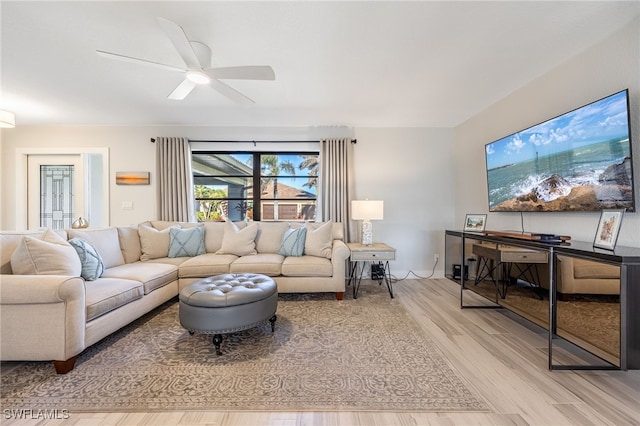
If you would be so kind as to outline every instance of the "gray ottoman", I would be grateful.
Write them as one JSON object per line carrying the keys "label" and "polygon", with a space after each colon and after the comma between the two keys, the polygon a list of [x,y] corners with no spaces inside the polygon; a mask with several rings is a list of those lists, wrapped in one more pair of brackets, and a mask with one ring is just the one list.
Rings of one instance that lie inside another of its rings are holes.
{"label": "gray ottoman", "polygon": [[225,274],[201,279],[183,288],[179,295],[179,317],[181,325],[192,334],[196,333],[213,334],[213,341],[217,354],[221,355],[220,345],[222,341],[222,334],[245,330],[263,324],[268,320],[271,324],[272,333],[275,327],[278,294],[275,281],[271,278],[261,274]]}

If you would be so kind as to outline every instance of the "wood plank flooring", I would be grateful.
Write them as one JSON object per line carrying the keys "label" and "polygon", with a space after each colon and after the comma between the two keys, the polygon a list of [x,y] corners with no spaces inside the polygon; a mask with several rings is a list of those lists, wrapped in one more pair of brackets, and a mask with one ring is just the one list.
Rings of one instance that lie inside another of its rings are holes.
{"label": "wood plank flooring", "polygon": [[[1,413],[0,424],[5,425],[174,425],[185,426],[270,425],[274,426],[313,425],[321,426],[342,425],[366,426],[385,425],[561,425],[640,425],[640,371],[548,371],[547,366],[547,333],[501,310],[483,310],[459,309],[459,286],[446,279],[432,280],[406,280],[397,282],[394,286],[395,296],[426,331],[462,377],[485,398],[493,412],[486,413],[340,412],[225,412],[216,411],[149,413],[71,413],[67,420],[7,419],[5,413]],[[559,353],[559,357],[570,359],[574,355]],[[338,303],[358,303],[350,298]],[[377,283],[363,281],[362,285],[377,285]]]}

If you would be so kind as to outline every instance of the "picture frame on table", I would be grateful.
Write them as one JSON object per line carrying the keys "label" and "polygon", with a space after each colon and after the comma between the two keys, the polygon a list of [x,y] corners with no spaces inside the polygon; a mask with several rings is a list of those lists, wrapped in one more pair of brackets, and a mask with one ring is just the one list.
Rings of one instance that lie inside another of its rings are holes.
{"label": "picture frame on table", "polygon": [[487,214],[467,214],[465,218],[464,227],[464,231],[471,232],[482,232],[485,230]]}
{"label": "picture frame on table", "polygon": [[614,250],[621,226],[623,215],[626,209],[606,209],[601,211],[601,214],[593,243],[593,247],[609,250]]}

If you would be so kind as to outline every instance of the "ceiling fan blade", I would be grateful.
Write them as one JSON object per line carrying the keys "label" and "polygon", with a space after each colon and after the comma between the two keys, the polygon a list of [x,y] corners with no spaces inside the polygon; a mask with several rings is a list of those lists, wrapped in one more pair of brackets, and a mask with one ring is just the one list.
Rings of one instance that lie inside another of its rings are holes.
{"label": "ceiling fan blade", "polygon": [[175,100],[183,100],[195,87],[197,84],[187,79],[185,79],[168,95],[168,99]]}
{"label": "ceiling fan blade", "polygon": [[244,105],[250,105],[255,103],[253,100],[231,87],[222,82],[215,79],[211,79],[209,85],[220,93],[237,103]]}
{"label": "ceiling fan blade", "polygon": [[159,68],[172,71],[185,72],[184,69],[164,64],[127,56],[108,52],[99,50],[96,50],[96,53],[101,56],[106,58],[119,60],[132,63],[145,65],[149,66],[153,66]]}
{"label": "ceiling fan blade", "polygon": [[170,40],[189,69],[196,70],[200,70],[202,67],[185,32],[182,27],[171,21],[164,18],[159,18],[158,16],[157,20],[163,30]]}
{"label": "ceiling fan blade", "polygon": [[234,67],[223,67],[207,69],[205,71],[210,77],[218,79],[237,79],[260,80],[275,80],[275,74],[271,66],[236,66]]}

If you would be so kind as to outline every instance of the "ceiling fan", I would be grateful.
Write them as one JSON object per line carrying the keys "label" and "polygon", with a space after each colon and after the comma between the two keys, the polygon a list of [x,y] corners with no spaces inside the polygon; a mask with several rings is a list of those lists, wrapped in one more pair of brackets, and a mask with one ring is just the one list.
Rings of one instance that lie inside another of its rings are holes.
{"label": "ceiling fan", "polygon": [[184,73],[185,78],[167,97],[173,100],[183,100],[197,85],[207,85],[211,87],[232,100],[241,104],[251,104],[256,102],[220,80],[225,79],[266,80],[275,80],[275,74],[271,66],[247,66],[219,67],[211,68],[211,49],[203,43],[189,40],[182,27],[167,19],[157,18],[159,24],[185,63],[186,68],[178,67],[100,50],[95,50],[99,55],[108,58],[134,63],[152,66],[172,71]]}

